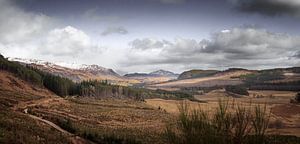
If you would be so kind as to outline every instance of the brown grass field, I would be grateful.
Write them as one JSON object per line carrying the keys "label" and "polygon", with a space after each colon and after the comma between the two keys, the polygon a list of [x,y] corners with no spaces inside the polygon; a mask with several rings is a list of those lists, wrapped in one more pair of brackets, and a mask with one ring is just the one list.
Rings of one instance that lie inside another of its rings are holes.
{"label": "brown grass field", "polygon": [[[300,105],[290,104],[290,100],[295,96],[296,92],[282,91],[250,91],[250,96],[245,96],[241,98],[233,98],[223,90],[216,90],[203,95],[197,95],[196,97],[198,100],[205,101],[205,103],[194,102],[190,101],[186,101],[192,109],[196,109],[201,108],[199,109],[205,110],[209,112],[213,112],[218,106],[219,99],[223,100],[228,101],[231,107],[239,105],[242,106],[252,108],[256,105],[266,106],[269,112],[271,113],[269,133],[276,134],[289,135],[293,135],[300,136]],[[173,100],[153,99],[149,99],[145,101],[150,105],[154,107],[160,107],[169,113],[175,114],[178,113],[178,105],[183,101]]]}

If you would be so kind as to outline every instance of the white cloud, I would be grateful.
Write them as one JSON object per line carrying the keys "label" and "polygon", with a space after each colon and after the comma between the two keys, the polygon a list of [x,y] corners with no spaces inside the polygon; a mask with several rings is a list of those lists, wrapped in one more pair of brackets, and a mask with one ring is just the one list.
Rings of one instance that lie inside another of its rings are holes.
{"label": "white cloud", "polygon": [[63,28],[57,28],[60,22],[56,19],[42,14],[38,14],[26,11],[20,8],[11,1],[7,0],[0,0],[0,53],[7,57],[35,58],[39,58],[47,60],[57,60],[74,61],[85,62],[87,57],[96,57],[102,52],[104,48],[99,46],[93,42],[89,36],[84,31],[75,28],[71,26],[67,26]]}
{"label": "white cloud", "polygon": [[256,68],[265,68],[281,66],[295,66],[300,60],[295,56],[300,48],[300,37],[285,34],[269,32],[263,29],[251,28],[234,28],[234,29],[223,31],[213,34],[211,40],[206,40],[198,41],[191,39],[178,38],[173,41],[160,40],[162,41],[149,38],[141,39],[143,40],[137,39],[130,43],[131,49],[130,53],[128,53],[128,60],[122,64],[132,67],[136,65],[151,65],[155,66],[159,65],[172,67],[205,68],[222,68],[233,67]]}
{"label": "white cloud", "polygon": [[147,38],[143,39],[136,39],[128,44],[131,45],[133,49],[139,49],[143,50],[152,49],[158,49],[156,48],[162,49],[160,48],[165,47],[163,46],[168,43],[165,43],[167,41],[162,41],[162,42],[155,39]]}
{"label": "white cloud", "polygon": [[0,0],[0,22],[1,20],[0,27],[0,52],[6,56],[15,57],[27,57],[31,55],[36,55],[36,49],[39,42],[42,38],[52,26],[56,21],[47,16],[42,14],[36,14],[29,12],[23,10],[14,5],[13,1],[4,0]]}
{"label": "white cloud", "polygon": [[50,31],[46,38],[45,46],[42,48],[40,50],[43,55],[64,56],[77,56],[84,53],[92,48],[97,46],[93,44],[90,38],[87,34],[82,31],[70,26],[60,29],[55,29]]}

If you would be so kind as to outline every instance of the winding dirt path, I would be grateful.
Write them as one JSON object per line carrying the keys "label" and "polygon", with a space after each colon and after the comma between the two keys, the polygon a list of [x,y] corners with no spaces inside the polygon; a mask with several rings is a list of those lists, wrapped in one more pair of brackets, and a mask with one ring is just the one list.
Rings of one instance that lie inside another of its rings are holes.
{"label": "winding dirt path", "polygon": [[57,125],[52,122],[49,121],[33,115],[29,114],[28,115],[28,116],[34,119],[45,123],[59,131],[67,135],[72,143],[73,144],[82,144],[91,143],[91,142],[84,139],[69,132],[63,129]]}
{"label": "winding dirt path", "polygon": [[42,118],[28,113],[28,108],[36,106],[44,105],[48,105],[54,102],[59,103],[66,101],[62,98],[58,97],[43,97],[45,98],[41,98],[41,99],[24,102],[20,102],[12,108],[15,111],[21,111],[33,119],[44,123],[52,127],[62,133],[69,137],[70,140],[72,144],[89,144],[93,142],[84,139],[76,135],[65,130],[59,126],[52,122]]}

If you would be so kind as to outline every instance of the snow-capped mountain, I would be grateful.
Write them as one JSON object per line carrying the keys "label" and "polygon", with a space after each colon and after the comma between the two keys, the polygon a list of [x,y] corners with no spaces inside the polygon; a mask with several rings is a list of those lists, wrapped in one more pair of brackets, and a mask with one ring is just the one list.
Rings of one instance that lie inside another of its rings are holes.
{"label": "snow-capped mountain", "polygon": [[18,62],[35,67],[41,70],[65,77],[69,78],[75,81],[79,81],[87,79],[108,79],[106,80],[113,79],[117,79],[121,78],[121,76],[111,69],[106,68],[96,65],[90,65],[73,63],[59,62],[50,62],[42,60],[31,59],[15,58],[8,58],[8,60]]}
{"label": "snow-capped mountain", "polygon": [[121,76],[111,69],[102,67],[98,65],[92,65],[72,63],[60,62],[50,62],[42,60],[33,59],[13,58],[8,58],[8,60],[18,62],[22,64],[31,66],[40,70],[57,75],[68,78],[76,82],[79,82],[83,80],[107,80],[112,83],[120,84],[125,85],[129,85],[137,83],[148,83],[166,81],[175,79],[179,76],[172,72],[163,70],[159,70],[149,73],[140,73],[126,74],[125,76]]}
{"label": "snow-capped mountain", "polygon": [[178,76],[179,75],[172,72],[164,70],[159,70],[148,73],[132,73],[124,75],[124,77],[128,77],[128,78],[140,80],[143,83],[151,84],[152,83],[156,83],[165,82],[171,80],[177,79]]}
{"label": "snow-capped mountain", "polygon": [[172,72],[164,70],[158,70],[150,73],[148,74],[152,75],[164,76],[171,77],[176,77],[179,75]]}
{"label": "snow-capped mountain", "polygon": [[81,65],[81,68],[80,66],[79,70],[86,71],[92,73],[96,75],[97,73],[98,75],[100,71],[102,73],[100,74],[112,75],[116,76],[120,76],[120,75],[116,73],[116,72],[111,69],[106,68],[96,65]]}
{"label": "snow-capped mountain", "polygon": [[105,68],[98,65],[92,64],[94,65],[81,64],[75,63],[57,62],[50,62],[42,60],[33,59],[15,58],[8,58],[8,60],[13,61],[15,61],[27,64],[33,64],[45,66],[50,67],[55,67],[59,66],[61,67],[73,69],[78,70],[83,70],[96,72],[97,71],[102,71],[107,73],[114,72],[116,74],[112,69]]}
{"label": "snow-capped mountain", "polygon": [[154,71],[149,73],[134,73],[124,75],[127,77],[173,77],[175,78],[179,75],[172,72],[164,70],[156,70],[158,71]]}

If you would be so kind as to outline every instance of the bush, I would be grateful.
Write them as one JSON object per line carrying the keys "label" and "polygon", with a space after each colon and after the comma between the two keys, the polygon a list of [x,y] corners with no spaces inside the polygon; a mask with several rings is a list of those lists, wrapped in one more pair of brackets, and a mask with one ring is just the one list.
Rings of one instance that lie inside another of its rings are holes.
{"label": "bush", "polygon": [[248,97],[249,94],[246,88],[241,86],[226,86],[225,89],[226,91],[232,93],[242,95],[247,95]]}
{"label": "bush", "polygon": [[167,126],[165,133],[166,138],[169,143],[178,144],[186,144],[184,143],[193,144],[246,144],[255,143],[261,144],[269,142],[265,134],[268,126],[269,120],[269,114],[267,111],[266,107],[256,106],[253,111],[249,108],[246,108],[240,105],[233,105],[233,110],[231,113],[229,110],[229,101],[220,101],[219,105],[214,113],[209,113],[206,111],[199,109],[191,110],[188,104],[184,103],[179,105],[179,111],[178,122],[173,126]]}
{"label": "bush", "polygon": [[70,121],[72,120],[66,119],[57,119],[56,121],[57,125],[61,127],[63,129],[71,133],[75,133],[76,131],[75,127],[74,127],[72,122]]}
{"label": "bush", "polygon": [[96,132],[91,131],[87,130],[82,134],[82,138],[83,137],[93,142],[103,144],[141,144],[141,142],[136,140],[137,139],[132,138],[128,138],[115,135],[111,134],[113,135],[101,135]]}

